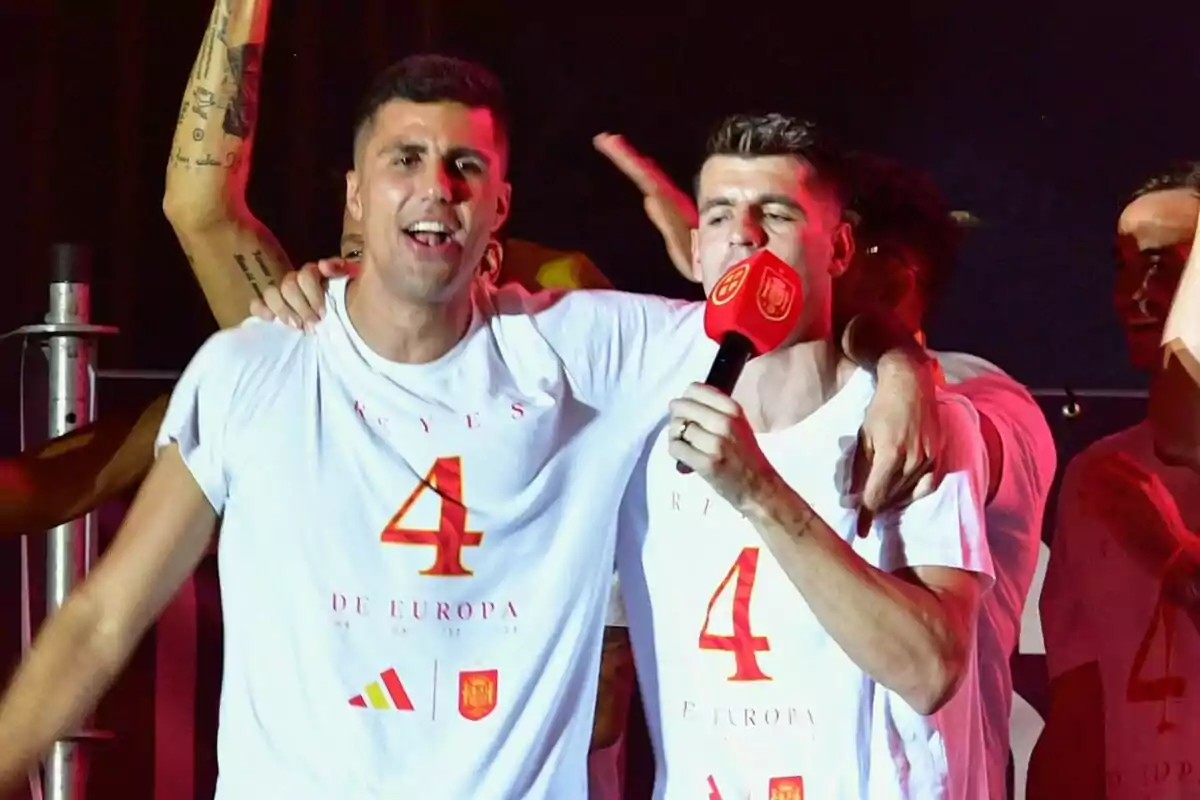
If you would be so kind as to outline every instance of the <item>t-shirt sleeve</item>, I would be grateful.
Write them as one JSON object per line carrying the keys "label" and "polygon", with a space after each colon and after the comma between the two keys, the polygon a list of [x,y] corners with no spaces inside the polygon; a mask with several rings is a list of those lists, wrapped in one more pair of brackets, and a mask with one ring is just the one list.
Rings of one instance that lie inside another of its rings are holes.
{"label": "t-shirt sleeve", "polygon": [[944,476],[935,491],[899,510],[881,514],[874,524],[881,537],[880,567],[887,572],[908,568],[936,566],[954,568],[986,576],[989,588],[994,578],[992,560],[987,541],[983,510],[986,487],[986,459],[976,414],[964,398],[944,394],[938,403],[944,441],[941,462]]}
{"label": "t-shirt sleeve", "polygon": [[1089,540],[1095,525],[1079,495],[1081,487],[1079,461],[1073,461],[1066,470],[1058,497],[1055,525],[1047,568],[1039,605],[1045,645],[1048,674],[1053,679],[1075,668],[1097,660],[1098,654],[1083,590],[1085,578],[1080,550]]}
{"label": "t-shirt sleeve", "polygon": [[965,381],[953,388],[969,400],[978,412],[990,419],[998,434],[1003,448],[1003,463],[999,465],[1001,476],[991,507],[999,509],[1023,509],[1037,511],[1037,517],[1026,530],[1041,530],[1041,518],[1057,467],[1057,451],[1051,430],[1043,412],[1025,388],[1003,374],[985,375]]}
{"label": "t-shirt sleeve", "polygon": [[665,384],[682,391],[689,381],[703,379],[703,367],[697,366],[698,344],[703,344],[702,308],[699,304],[670,300],[661,297],[600,290],[583,290],[549,295],[536,315],[542,334],[555,350],[581,399],[593,405],[604,405],[621,396],[638,395],[649,396]]}
{"label": "t-shirt sleeve", "polygon": [[239,372],[239,360],[232,331],[223,331],[216,334],[205,343],[190,362],[173,391],[163,422],[156,439],[156,454],[172,443],[177,444],[182,459],[217,514],[222,513],[228,492],[228,480],[226,468],[226,434]]}

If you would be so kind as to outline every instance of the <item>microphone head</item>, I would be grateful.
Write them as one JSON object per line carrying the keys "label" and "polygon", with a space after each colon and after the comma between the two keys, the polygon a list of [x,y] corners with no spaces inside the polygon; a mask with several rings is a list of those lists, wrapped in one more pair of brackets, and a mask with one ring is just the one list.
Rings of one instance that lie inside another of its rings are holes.
{"label": "microphone head", "polygon": [[772,253],[764,249],[757,252],[728,270],[711,290],[705,309],[705,331],[710,338],[720,343],[728,333],[735,332],[747,338],[754,347],[756,356],[767,353],[783,345],[793,333],[803,310],[803,296],[800,278],[792,268]]}

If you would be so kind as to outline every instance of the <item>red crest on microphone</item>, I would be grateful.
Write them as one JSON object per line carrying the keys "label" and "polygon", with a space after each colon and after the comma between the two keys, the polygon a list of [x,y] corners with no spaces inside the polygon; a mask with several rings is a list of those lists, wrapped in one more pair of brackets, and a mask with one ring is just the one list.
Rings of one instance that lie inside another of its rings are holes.
{"label": "red crest on microphone", "polygon": [[764,274],[757,295],[758,308],[765,318],[774,321],[780,321],[787,318],[797,295],[794,289],[794,282],[789,282],[783,274],[777,269],[769,265],[764,268]]}

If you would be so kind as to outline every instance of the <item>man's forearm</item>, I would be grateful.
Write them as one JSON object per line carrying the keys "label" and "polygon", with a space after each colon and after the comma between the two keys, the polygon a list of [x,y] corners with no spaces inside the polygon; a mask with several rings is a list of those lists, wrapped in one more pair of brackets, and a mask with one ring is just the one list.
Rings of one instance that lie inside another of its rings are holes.
{"label": "man's forearm", "polygon": [[781,482],[746,514],[825,630],[858,666],[880,683],[899,694],[919,713],[933,713],[953,694],[974,637],[971,622],[947,607],[934,592],[868,565],[798,495]]}
{"label": "man's forearm", "polygon": [[217,0],[185,91],[169,156],[163,206],[221,327],[237,324],[245,318],[250,302],[289,271],[290,265],[275,236],[250,212],[245,199],[258,112],[260,79],[270,0]]}
{"label": "man's forearm", "polygon": [[933,361],[918,342],[913,331],[907,328],[894,313],[886,310],[880,310],[855,315],[846,325],[841,338],[842,348],[847,358],[864,369],[875,370],[886,355],[900,355],[922,364]]}
{"label": "man's forearm", "polygon": [[251,151],[258,115],[259,84],[270,0],[239,0],[230,11],[231,0],[217,0],[186,88],[168,162],[165,200],[169,216],[196,226],[243,211]]}
{"label": "man's forearm", "polygon": [[153,464],[155,435],[162,423],[169,397],[164,395],[136,414],[114,414],[86,427],[54,439],[17,457],[0,462],[0,537],[41,531],[88,513],[100,505],[134,488],[145,476]]}
{"label": "man's forearm", "polygon": [[28,657],[16,674],[0,706],[0,796],[12,789],[55,741],[71,733],[87,716],[119,672],[132,649],[123,653],[106,646],[98,608],[85,595],[75,594],[45,625]]}

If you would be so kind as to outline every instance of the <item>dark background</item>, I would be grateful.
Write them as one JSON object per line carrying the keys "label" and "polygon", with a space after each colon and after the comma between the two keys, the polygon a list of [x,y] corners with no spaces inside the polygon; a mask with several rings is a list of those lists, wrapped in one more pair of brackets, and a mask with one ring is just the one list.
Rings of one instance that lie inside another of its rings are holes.
{"label": "dark background", "polygon": [[[476,58],[493,67],[507,83],[515,111],[513,234],[587,252],[623,289],[681,292],[632,187],[590,148],[590,136],[602,130],[619,130],[661,161],[679,181],[690,181],[706,131],[719,116],[737,110],[793,109],[836,129],[851,144],[885,150],[931,170],[957,208],[969,208],[989,223],[972,236],[949,300],[932,329],[936,345],[988,356],[1031,385],[1134,386],[1109,309],[1110,243],[1121,198],[1144,174],[1173,159],[1200,155],[1200,57],[1186,32],[1200,30],[1200,6],[1183,0],[1102,8],[1067,0],[953,4],[945,0],[871,4],[786,2],[754,7],[729,2],[547,3],[464,0],[276,0],[273,7],[250,203],[298,262],[334,252],[340,222],[341,172],[348,160],[350,118],[359,93],[374,72],[398,57],[427,47]],[[0,317],[10,328],[44,314],[46,245],[58,237],[86,241],[96,248],[95,319],[121,326],[125,335],[104,349],[104,367],[179,368],[214,326],[160,209],[164,168],[181,95],[211,7],[205,0],[2,0],[6,212],[0,222],[9,249],[11,290],[0,294]],[[12,373],[12,346],[0,350]]]}
{"label": "dark background", "polygon": [[[587,253],[621,288],[677,294],[691,289],[674,276],[633,188],[590,148],[593,133],[621,131],[683,183],[690,181],[707,130],[723,113],[785,109],[815,118],[856,146],[882,150],[930,170],[956,208],[970,209],[987,223],[971,235],[949,297],[930,330],[933,346],[985,355],[1033,387],[1136,388],[1109,303],[1112,233],[1122,197],[1148,173],[1175,159],[1200,156],[1200,57],[1193,36],[1200,28],[1200,6],[1189,0],[1098,7],[1073,0],[986,2],[797,3],[619,2],[603,4],[481,0],[274,0],[249,203],[298,263],[335,252],[351,117],[359,93],[374,72],[407,53],[432,49],[482,60],[504,78],[514,110],[514,235]],[[0,87],[4,108],[0,135],[5,213],[0,214],[0,236],[7,245],[8,285],[0,295],[0,331],[38,320],[45,313],[47,248],[56,239],[86,242],[95,249],[94,321],[120,325],[123,335],[103,345],[102,367],[179,369],[215,326],[160,209],[164,169],[180,99],[212,5],[204,0],[0,0]],[[121,735],[96,773],[96,797],[143,798],[151,783],[145,738],[152,716],[152,636],[100,714]],[[1066,428],[1054,399],[1047,403],[1063,456],[1140,415],[1137,400],[1096,407]],[[0,442],[7,453],[16,449],[19,345],[0,340]],[[0,544],[0,669],[15,658],[17,549]],[[210,674],[197,699],[197,725],[209,731],[215,685]],[[145,390],[101,386],[101,406],[134,402]],[[212,666],[218,656],[211,626],[200,655]],[[208,742],[196,741],[200,768],[212,767]]]}

